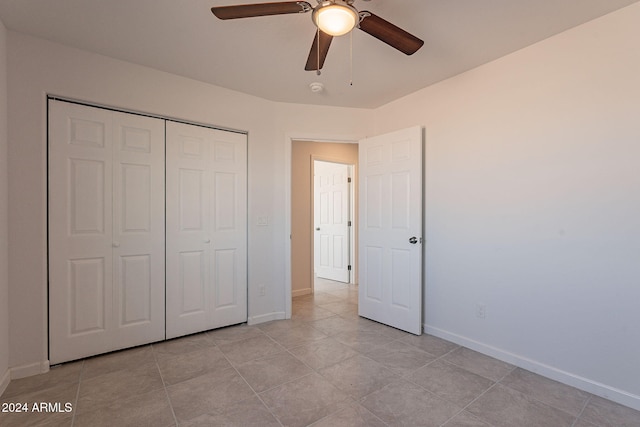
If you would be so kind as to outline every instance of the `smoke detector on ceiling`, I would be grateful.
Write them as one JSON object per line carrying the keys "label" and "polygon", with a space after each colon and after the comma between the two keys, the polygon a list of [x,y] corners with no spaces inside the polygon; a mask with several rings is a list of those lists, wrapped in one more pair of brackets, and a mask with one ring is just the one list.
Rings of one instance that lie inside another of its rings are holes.
{"label": "smoke detector on ceiling", "polygon": [[323,91],[324,90],[324,86],[322,83],[318,82],[314,82],[309,85],[310,89],[313,93],[319,93]]}

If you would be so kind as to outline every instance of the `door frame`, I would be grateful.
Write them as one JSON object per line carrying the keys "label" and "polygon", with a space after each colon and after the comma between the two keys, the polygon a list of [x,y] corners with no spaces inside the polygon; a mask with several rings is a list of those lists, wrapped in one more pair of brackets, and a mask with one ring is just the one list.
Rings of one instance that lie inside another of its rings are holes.
{"label": "door frame", "polygon": [[292,307],[291,254],[291,230],[292,220],[291,209],[292,203],[291,196],[291,189],[292,179],[291,175],[292,159],[292,147],[294,141],[299,141],[327,143],[340,143],[357,144],[365,136],[351,134],[349,135],[332,135],[297,132],[295,133],[287,133],[285,136],[284,182],[285,206],[285,225],[284,230],[285,252],[284,272],[285,280],[284,304],[285,310],[282,314],[282,318],[287,319],[291,319]]}
{"label": "door frame", "polygon": [[[49,125],[48,121],[50,101],[60,101],[78,105],[170,121],[212,129],[231,132],[246,135],[247,141],[247,182],[250,182],[251,170],[249,166],[249,148],[251,144],[249,131],[203,122],[193,121],[164,114],[147,112],[143,110],[128,108],[121,105],[105,104],[80,98],[76,98],[52,92],[43,92],[41,101],[44,132],[42,136],[44,181],[43,210],[41,214],[44,235],[43,260],[42,283],[43,299],[41,307],[43,315],[41,324],[44,332],[42,343],[43,361],[19,368],[18,378],[48,372],[50,368],[50,339],[49,324],[50,309],[49,294],[50,290],[49,281],[49,191]],[[247,270],[247,296],[246,301],[248,322],[251,322],[251,309],[252,305],[250,289],[249,254],[247,254],[246,266]],[[250,230],[249,207],[247,216],[247,246],[251,238]],[[246,199],[249,206],[249,191],[247,190]]]}
{"label": "door frame", "polygon": [[[352,225],[348,230],[349,244],[348,242],[349,258],[349,264],[353,267],[349,275],[349,280],[348,284],[355,284],[355,280],[357,268],[357,263],[355,247],[356,243],[355,236],[356,219],[354,214],[355,212],[355,184],[358,181],[354,179],[357,172],[357,165],[319,155],[312,154],[311,159],[311,196],[310,200],[311,210],[311,225],[315,228],[315,168],[315,161],[344,165],[348,167],[351,180],[349,184],[348,206],[349,220]],[[311,241],[311,285],[312,295],[315,291],[314,283],[315,279],[315,247],[316,233],[313,231]]]}

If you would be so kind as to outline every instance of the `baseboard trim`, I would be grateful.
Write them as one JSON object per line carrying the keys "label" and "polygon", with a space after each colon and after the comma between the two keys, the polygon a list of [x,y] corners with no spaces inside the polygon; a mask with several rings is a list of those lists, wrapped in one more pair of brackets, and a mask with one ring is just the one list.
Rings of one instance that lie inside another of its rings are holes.
{"label": "baseboard trim", "polygon": [[520,356],[486,344],[470,339],[466,337],[424,324],[423,326],[424,332],[471,349],[543,376],[550,379],[557,381],[637,410],[640,410],[640,396],[635,395],[577,375],[550,366],[525,357]]}
{"label": "baseboard trim", "polygon": [[274,320],[281,320],[286,319],[285,312],[273,312],[270,313],[249,317],[247,321],[247,325],[254,325],[263,323],[268,322]]}
{"label": "baseboard trim", "polygon": [[310,288],[306,288],[304,289],[292,290],[292,297],[296,297],[305,295],[312,294],[312,289]]}
{"label": "baseboard trim", "polygon": [[0,380],[0,396],[2,396],[2,395],[7,388],[10,382],[11,378],[11,373],[10,369],[7,369]]}
{"label": "baseboard trim", "polygon": [[49,364],[49,360],[46,361],[33,363],[31,364],[10,368],[10,376],[12,380],[17,379],[23,378],[44,373],[48,372],[50,367]]}

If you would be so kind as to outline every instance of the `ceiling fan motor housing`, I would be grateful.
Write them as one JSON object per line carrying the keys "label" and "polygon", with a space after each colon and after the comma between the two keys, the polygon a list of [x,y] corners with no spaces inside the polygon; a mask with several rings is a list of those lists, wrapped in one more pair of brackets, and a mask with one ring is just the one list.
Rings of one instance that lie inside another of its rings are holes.
{"label": "ceiling fan motor housing", "polygon": [[312,12],[312,20],[317,27],[322,31],[332,36],[340,36],[348,33],[358,25],[359,19],[358,11],[352,6],[353,0],[327,0],[320,3]]}

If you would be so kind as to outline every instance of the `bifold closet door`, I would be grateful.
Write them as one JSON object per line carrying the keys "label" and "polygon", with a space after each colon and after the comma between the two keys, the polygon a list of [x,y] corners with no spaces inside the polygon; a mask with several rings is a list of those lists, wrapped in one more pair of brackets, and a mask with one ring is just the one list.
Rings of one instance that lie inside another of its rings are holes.
{"label": "bifold closet door", "polygon": [[168,121],[166,125],[167,141],[166,173],[167,177],[166,216],[167,257],[166,262],[166,337],[171,338],[205,330],[241,323],[247,321],[247,136],[243,134]]}
{"label": "bifold closet door", "polygon": [[48,214],[49,218],[49,303],[50,363],[53,364],[164,339],[165,319],[164,288],[165,284],[164,217],[164,120],[156,119],[52,100],[49,104]]}

